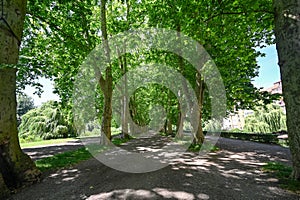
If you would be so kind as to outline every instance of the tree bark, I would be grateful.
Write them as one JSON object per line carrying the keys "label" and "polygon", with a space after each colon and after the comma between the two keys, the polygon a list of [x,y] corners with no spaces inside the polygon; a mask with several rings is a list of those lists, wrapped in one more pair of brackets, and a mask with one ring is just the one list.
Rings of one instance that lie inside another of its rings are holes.
{"label": "tree bark", "polygon": [[7,187],[11,189],[15,188],[35,182],[39,179],[40,173],[35,166],[32,160],[25,154],[22,151],[19,144],[17,128],[16,107],[16,96],[15,92],[16,86],[16,69],[0,69],[0,108],[1,112],[0,117],[0,170],[5,183]]}
{"label": "tree bark", "polygon": [[195,137],[193,143],[196,144],[202,144],[204,141],[204,136],[202,126],[202,111],[204,96],[204,91],[205,87],[204,80],[202,80],[202,77],[200,73],[197,73],[196,76],[196,92],[198,103],[198,112],[199,116],[198,120],[198,125]]}
{"label": "tree bark", "polygon": [[178,102],[178,111],[179,111],[177,119],[177,128],[176,132],[178,137],[181,138],[183,135],[183,126],[185,113],[183,109],[181,109],[180,104],[180,102]]}
{"label": "tree bark", "polygon": [[5,183],[1,173],[0,174],[0,199],[4,199],[8,197],[9,195],[9,191]]}
{"label": "tree bark", "polygon": [[168,135],[172,135],[173,133],[171,120],[169,118],[167,121],[167,133]]}
{"label": "tree bark", "polygon": [[129,139],[128,118],[129,107],[128,104],[128,100],[127,93],[128,95],[127,80],[127,76],[126,74],[127,70],[127,66],[126,55],[121,55],[120,51],[119,53],[118,51],[118,58],[120,67],[124,78],[124,82],[121,87],[122,98],[121,103],[122,106],[121,111],[121,119],[122,133],[122,137],[125,138]]}
{"label": "tree bark", "polygon": [[283,93],[287,114],[287,125],[290,149],[292,156],[293,167],[292,178],[300,181],[300,116],[300,67],[300,4],[299,0],[274,0],[273,3],[275,14],[275,26],[276,46],[278,54],[283,89]]}
{"label": "tree bark", "polygon": [[102,76],[101,78],[100,76],[100,84],[102,91],[104,95],[104,108],[102,117],[101,132],[103,134],[101,138],[102,138],[101,143],[104,144],[108,144],[111,139],[111,131],[112,109],[112,67],[110,63],[110,51],[108,43],[107,31],[106,14],[106,0],[101,0],[101,8],[100,6],[101,14],[101,28],[103,44],[104,45],[107,62],[108,65],[105,72],[105,81],[101,81]]}
{"label": "tree bark", "polygon": [[[17,127],[16,106],[16,69],[9,68],[6,66],[2,65],[0,71],[0,189],[0,198],[6,196],[8,191],[7,188],[12,189],[38,181],[40,176],[40,171],[35,166],[32,160],[25,154],[22,151],[19,144]],[[19,49],[21,42],[24,21],[26,10],[26,0],[17,0],[13,1],[3,0],[0,6],[0,12],[1,16],[0,21],[0,64],[17,64],[19,55]]]}

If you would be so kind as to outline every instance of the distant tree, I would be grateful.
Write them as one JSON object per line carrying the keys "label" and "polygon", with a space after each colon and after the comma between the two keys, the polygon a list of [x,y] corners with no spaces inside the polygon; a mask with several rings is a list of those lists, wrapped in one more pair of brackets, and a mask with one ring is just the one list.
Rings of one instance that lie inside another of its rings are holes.
{"label": "distant tree", "polygon": [[31,97],[24,93],[17,95],[17,114],[18,118],[19,118],[30,110],[35,108],[33,99]]}
{"label": "distant tree", "polygon": [[222,125],[219,121],[215,120],[207,120],[209,121],[205,122],[204,129],[202,130],[207,131],[220,131],[222,129]]}
{"label": "distant tree", "polygon": [[245,132],[267,133],[277,132],[282,130],[286,130],[286,116],[283,112],[281,107],[277,105],[273,104],[270,104],[265,107],[258,107],[254,113],[254,114],[247,116],[245,120],[245,124],[244,128]]}

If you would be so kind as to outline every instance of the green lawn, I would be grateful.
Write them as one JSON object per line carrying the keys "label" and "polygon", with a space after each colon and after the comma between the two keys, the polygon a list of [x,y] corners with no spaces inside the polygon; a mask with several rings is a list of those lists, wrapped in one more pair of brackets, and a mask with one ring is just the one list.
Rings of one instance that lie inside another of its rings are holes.
{"label": "green lawn", "polygon": [[78,141],[78,139],[74,138],[63,138],[61,139],[56,139],[48,140],[44,140],[32,142],[26,142],[20,143],[21,148],[26,148],[38,146],[43,146],[57,144],[63,143],[71,141]]}

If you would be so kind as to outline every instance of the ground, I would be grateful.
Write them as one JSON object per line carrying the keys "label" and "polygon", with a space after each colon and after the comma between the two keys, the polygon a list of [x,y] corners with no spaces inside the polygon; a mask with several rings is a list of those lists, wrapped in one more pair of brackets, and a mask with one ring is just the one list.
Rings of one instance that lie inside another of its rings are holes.
{"label": "ground", "polygon": [[[195,153],[186,153],[175,159],[173,163],[160,170],[146,173],[129,173],[118,171],[106,166],[94,158],[83,162],[75,166],[53,172],[44,173],[44,179],[39,183],[19,191],[10,198],[14,200],[33,200],[38,199],[42,200],[51,199],[106,199],[104,200],[130,199],[220,199],[300,199],[300,196],[279,188],[278,180],[265,172],[261,171],[261,167],[267,162],[274,161],[290,164],[290,153],[288,149],[275,145],[264,144],[252,142],[220,138],[217,145],[221,150],[201,156]],[[23,150],[35,159],[69,149],[78,148],[81,144],[72,142],[53,147],[42,147],[27,149]],[[137,151],[145,151],[145,148],[141,150],[141,146],[147,147],[146,149],[160,149],[166,141],[159,136],[144,138],[130,142],[123,147],[125,148]]]}

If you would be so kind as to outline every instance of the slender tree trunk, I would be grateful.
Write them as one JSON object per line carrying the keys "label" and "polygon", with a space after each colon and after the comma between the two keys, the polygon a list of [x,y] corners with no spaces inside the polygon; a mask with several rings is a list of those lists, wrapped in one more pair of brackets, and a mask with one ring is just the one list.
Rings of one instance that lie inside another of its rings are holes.
{"label": "slender tree trunk", "polygon": [[[4,67],[3,65],[0,65],[0,141],[0,199],[2,199],[9,193],[7,188],[11,189],[19,187],[23,185],[29,184],[38,180],[40,175],[40,171],[35,166],[32,160],[25,154],[22,151],[19,144],[17,127],[16,106],[16,70],[11,68]],[[26,0],[17,0],[13,1],[3,0],[0,6],[0,64],[17,64],[19,55],[19,49],[21,42],[24,21],[26,10]]]}
{"label": "slender tree trunk", "polygon": [[[130,97],[129,107],[130,115],[132,116],[130,116],[132,119],[132,123],[133,123],[137,122],[135,121],[136,115],[135,100],[135,95],[134,93],[132,97]],[[130,130],[130,135],[135,135],[137,131],[136,128],[135,124],[130,124],[129,128]]]}
{"label": "slender tree trunk", "polygon": [[173,133],[172,126],[172,124],[169,118],[167,121],[167,134],[170,135]]}
{"label": "slender tree trunk", "polygon": [[[183,135],[183,131],[184,121],[186,113],[185,112],[185,108],[181,108],[181,106],[185,106],[178,103],[179,117],[178,115],[177,124],[177,135],[178,137],[182,137]],[[179,91],[181,92],[177,95],[184,95],[187,97],[185,98],[188,102],[187,103],[191,106],[190,98],[188,92],[188,88],[186,83],[184,79],[181,84],[182,84],[183,88],[183,91]],[[180,74],[184,74],[184,60],[181,54],[182,54],[181,49],[179,49],[178,62]],[[180,32],[181,32],[181,27],[179,23],[177,25],[177,34],[179,41],[180,47],[182,44]]]}
{"label": "slender tree trunk", "polygon": [[[172,126],[172,122],[171,117],[173,116],[169,115],[167,118],[167,134],[170,135],[173,133]],[[169,89],[168,92],[168,100],[167,98],[168,106],[168,110],[171,111],[172,107],[172,93]]]}
{"label": "slender tree trunk", "polygon": [[292,157],[293,167],[292,178],[295,179],[300,180],[300,109],[300,36],[300,0],[274,0],[275,22],[275,27],[276,45],[279,59],[279,63],[283,88],[283,93],[287,114],[287,123],[289,142]]}
{"label": "slender tree trunk", "polygon": [[185,113],[184,113],[183,109],[180,108],[180,104],[178,101],[178,109],[179,111],[177,121],[177,128],[176,133],[177,131],[177,135],[180,139],[183,135],[183,125]]}
{"label": "slender tree trunk", "polygon": [[[129,138],[128,120],[128,100],[127,96],[128,95],[124,95],[122,99],[123,103],[122,104],[122,134],[124,138]],[[127,86],[127,81],[125,77],[125,84],[124,82],[125,86],[124,84],[125,94],[126,94]],[[126,75],[127,74],[123,75],[126,76]]]}
{"label": "slender tree trunk", "polygon": [[196,93],[198,100],[198,106],[199,120],[197,129],[195,138],[194,139],[193,143],[196,144],[202,144],[204,141],[204,136],[202,126],[202,111],[204,96],[204,91],[205,87],[204,82],[202,79],[202,78],[201,74],[197,73],[196,78]]}
{"label": "slender tree trunk", "polygon": [[121,87],[122,98],[121,101],[122,108],[121,109],[121,119],[122,133],[122,137],[125,138],[129,138],[128,125],[128,100],[127,95],[128,91],[127,84],[127,74],[126,76],[127,68],[126,55],[121,55],[119,51],[118,53],[118,58],[120,67],[122,71],[122,74],[124,78],[124,82]]}
{"label": "slender tree trunk", "polygon": [[106,0],[101,0],[101,24],[102,40],[105,50],[106,57],[108,65],[105,72],[105,80],[101,79],[103,78],[101,75],[100,79],[100,83],[102,91],[104,94],[104,108],[102,118],[101,133],[103,134],[101,143],[103,144],[107,144],[111,139],[111,131],[112,109],[112,67],[110,61],[110,51],[108,43],[107,31],[106,14]]}

